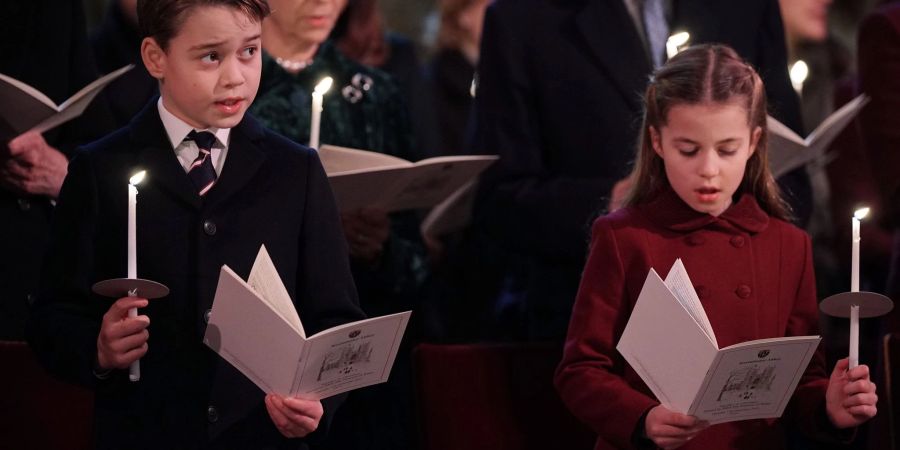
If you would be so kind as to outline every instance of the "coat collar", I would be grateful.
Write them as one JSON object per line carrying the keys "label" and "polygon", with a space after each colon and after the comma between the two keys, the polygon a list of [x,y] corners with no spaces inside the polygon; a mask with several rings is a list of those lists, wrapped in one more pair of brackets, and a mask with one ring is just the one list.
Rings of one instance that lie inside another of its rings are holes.
{"label": "coat collar", "polygon": [[656,224],[673,231],[684,232],[690,232],[710,225],[717,224],[734,227],[753,234],[763,231],[768,226],[770,218],[766,212],[762,210],[753,196],[745,193],[724,212],[718,217],[696,211],[684,202],[670,187],[666,187],[648,202],[638,206],[639,211]]}
{"label": "coat collar", "polygon": [[197,209],[215,204],[223,201],[239,190],[250,180],[265,160],[265,153],[257,144],[264,136],[264,128],[248,115],[232,130],[229,146],[229,153],[216,185],[210,190],[205,199],[200,197],[190,179],[177,159],[157,110],[156,99],[153,99],[130,123],[132,141],[137,151],[138,167],[148,170],[148,181],[157,184],[164,190]]}

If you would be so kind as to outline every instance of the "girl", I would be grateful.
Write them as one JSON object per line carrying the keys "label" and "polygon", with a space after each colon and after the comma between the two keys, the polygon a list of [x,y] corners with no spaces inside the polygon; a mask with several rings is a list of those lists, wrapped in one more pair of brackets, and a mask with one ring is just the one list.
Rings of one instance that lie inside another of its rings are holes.
{"label": "girl", "polygon": [[849,370],[847,360],[839,361],[828,379],[821,350],[815,355],[781,419],[736,421],[713,426],[663,407],[615,349],[650,268],[669,269],[677,257],[683,259],[721,347],[759,338],[817,334],[817,307],[809,237],[788,222],[788,213],[767,165],[766,104],[762,80],[730,47],[708,44],[683,51],[661,68],[647,89],[642,139],[624,208],[599,219],[593,225],[591,250],[574,308],[563,357],[554,380],[568,408],[599,433],[596,449],[648,447],[710,449],[777,449],[786,447],[785,427],[791,422],[814,440],[845,440],[854,436],[852,428],[874,416],[877,397],[866,365]]}

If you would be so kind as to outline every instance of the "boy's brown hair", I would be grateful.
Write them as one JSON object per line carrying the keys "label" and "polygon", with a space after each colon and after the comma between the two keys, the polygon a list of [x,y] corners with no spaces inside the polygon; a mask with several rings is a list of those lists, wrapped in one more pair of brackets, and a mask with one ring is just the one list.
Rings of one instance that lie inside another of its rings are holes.
{"label": "boy's brown hair", "polygon": [[647,202],[663,187],[669,184],[661,158],[653,151],[650,130],[650,126],[659,131],[666,123],[668,113],[673,106],[685,104],[720,103],[739,101],[745,108],[748,115],[747,120],[751,130],[761,128],[761,134],[754,153],[748,159],[743,180],[736,194],[749,193],[754,196],[762,209],[771,216],[785,220],[790,220],[789,208],[783,198],[768,166],[768,141],[766,96],[763,83],[756,71],[728,46],[715,44],[706,44],[692,47],[676,55],[656,72],[645,93],[645,108],[641,139],[634,168],[630,176],[633,182],[624,202],[625,206],[635,205]]}
{"label": "boy's brown hair", "polygon": [[223,6],[240,10],[248,17],[260,22],[271,13],[267,0],[138,0],[137,7],[139,27],[143,36],[153,38],[162,50],[167,50],[169,41],[179,32],[187,13],[191,9],[198,6]]}

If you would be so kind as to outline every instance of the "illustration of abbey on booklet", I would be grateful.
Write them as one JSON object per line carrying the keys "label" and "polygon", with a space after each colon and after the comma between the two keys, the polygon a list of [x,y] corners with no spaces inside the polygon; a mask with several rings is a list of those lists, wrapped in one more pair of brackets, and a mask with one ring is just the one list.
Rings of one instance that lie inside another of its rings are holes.
{"label": "illustration of abbey on booklet", "polygon": [[307,337],[297,311],[264,246],[259,251],[246,283],[227,266],[222,267],[204,342],[267,393],[274,393],[284,396],[298,396],[309,399],[320,399],[358,388],[387,381],[403,334],[410,316],[409,311],[340,325]]}
{"label": "illustration of abbey on booklet", "polygon": [[664,281],[651,269],[620,340],[617,349],[665,407],[684,414],[693,415],[712,424],[741,420],[780,417],[821,340],[820,336],[799,336],[753,340],[719,349],[713,330],[681,260],[677,259]]}

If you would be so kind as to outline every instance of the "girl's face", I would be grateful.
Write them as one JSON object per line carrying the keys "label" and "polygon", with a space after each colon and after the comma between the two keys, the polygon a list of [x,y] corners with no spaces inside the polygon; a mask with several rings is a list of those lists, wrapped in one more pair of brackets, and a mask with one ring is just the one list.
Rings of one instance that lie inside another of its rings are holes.
{"label": "girl's face", "polygon": [[756,149],[762,130],[758,127],[752,129],[748,123],[748,113],[745,107],[735,102],[676,105],[669,110],[666,124],[659,129],[650,128],[651,142],[654,150],[664,162],[665,171],[670,184],[681,199],[696,211],[718,216],[731,205],[733,195],[743,180],[747,161]]}

